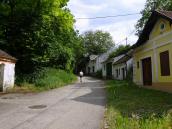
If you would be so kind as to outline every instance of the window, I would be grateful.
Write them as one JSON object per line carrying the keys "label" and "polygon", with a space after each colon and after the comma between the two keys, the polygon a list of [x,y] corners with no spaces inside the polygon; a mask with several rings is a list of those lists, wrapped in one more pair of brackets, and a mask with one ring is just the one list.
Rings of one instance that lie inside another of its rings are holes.
{"label": "window", "polygon": [[139,60],[137,63],[137,67],[139,70]]}
{"label": "window", "polygon": [[165,24],[163,23],[160,24],[160,29],[163,30],[165,29]]}
{"label": "window", "polygon": [[120,68],[119,70],[119,76],[120,74]]}
{"label": "window", "polygon": [[160,55],[160,60],[161,72],[161,76],[170,76],[170,68],[169,55],[169,51],[163,51],[165,52],[161,52]]}

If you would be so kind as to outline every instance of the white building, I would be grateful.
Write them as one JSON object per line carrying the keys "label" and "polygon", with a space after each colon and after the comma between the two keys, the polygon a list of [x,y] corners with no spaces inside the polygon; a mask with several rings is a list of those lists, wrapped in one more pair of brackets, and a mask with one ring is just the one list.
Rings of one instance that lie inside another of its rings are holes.
{"label": "white building", "polygon": [[97,60],[98,56],[99,55],[92,55],[89,57],[89,61],[87,65],[86,66],[86,74],[91,74],[96,73],[97,70],[99,66],[97,65],[98,63],[98,58]]}
{"label": "white building", "polygon": [[13,88],[15,79],[15,68],[16,58],[15,58],[11,56],[5,52],[1,50],[0,51],[0,91],[3,91],[4,92],[11,88]]}
{"label": "white building", "polygon": [[98,71],[102,70],[103,66],[102,62],[106,60],[108,58],[108,54],[106,53],[99,55],[92,55],[89,57],[89,61],[87,65],[86,66],[86,73],[89,74],[93,74],[97,72]]}
{"label": "white building", "polygon": [[112,71],[112,74],[113,78],[118,80],[122,80],[126,79],[127,75],[127,74],[131,69],[132,71],[133,64],[132,51],[129,51],[128,53],[121,55],[115,58],[114,59]]}
{"label": "white building", "polygon": [[111,53],[117,48],[113,47],[112,48],[105,53],[104,53],[100,55],[92,55],[89,57],[89,61],[86,66],[86,74],[94,74],[98,71],[102,70],[103,75],[106,75],[106,72],[105,68],[106,70],[106,65],[104,63],[108,58],[110,53]]}

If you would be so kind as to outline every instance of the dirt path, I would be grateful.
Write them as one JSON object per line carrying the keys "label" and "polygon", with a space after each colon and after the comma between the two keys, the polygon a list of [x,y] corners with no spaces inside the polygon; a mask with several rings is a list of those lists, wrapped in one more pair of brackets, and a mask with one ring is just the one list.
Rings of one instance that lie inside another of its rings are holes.
{"label": "dirt path", "polygon": [[82,84],[78,83],[73,85],[58,89],[53,90],[46,92],[35,94],[13,94],[5,95],[0,97],[0,129],[100,129],[103,118],[105,103],[104,82],[99,80],[94,79],[89,77],[85,77]]}

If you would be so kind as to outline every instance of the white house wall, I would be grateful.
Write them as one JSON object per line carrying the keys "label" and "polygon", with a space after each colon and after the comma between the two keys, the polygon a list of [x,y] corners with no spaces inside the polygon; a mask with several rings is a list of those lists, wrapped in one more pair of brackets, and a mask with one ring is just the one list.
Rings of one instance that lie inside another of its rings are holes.
{"label": "white house wall", "polygon": [[[125,63],[121,63],[123,64],[113,65],[113,78],[119,80],[123,80],[124,78],[123,79],[123,74],[122,70],[124,67],[124,77],[126,77],[126,64]],[[118,70],[119,71],[120,69],[120,75],[118,71],[118,77],[117,74],[116,70]]]}
{"label": "white house wall", "polygon": [[127,61],[127,70],[128,70],[133,67],[133,58],[131,58],[131,59]]}
{"label": "white house wall", "polygon": [[0,91],[4,90],[3,89],[4,83],[4,64],[0,64]]}
{"label": "white house wall", "polygon": [[[0,62],[0,64],[4,64],[3,79],[3,91],[7,91],[6,90],[13,87],[14,86],[15,76],[15,64],[6,62]],[[2,76],[1,77],[2,79]]]}

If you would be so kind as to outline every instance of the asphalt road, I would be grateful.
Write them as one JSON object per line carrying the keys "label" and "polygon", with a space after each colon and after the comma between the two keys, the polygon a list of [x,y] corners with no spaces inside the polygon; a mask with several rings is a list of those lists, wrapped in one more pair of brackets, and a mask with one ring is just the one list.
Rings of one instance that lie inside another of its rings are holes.
{"label": "asphalt road", "polygon": [[100,129],[103,122],[103,118],[105,107],[105,99],[104,82],[99,80],[94,79],[89,77],[85,77],[83,83],[78,83],[58,89],[52,90],[51,91],[34,94],[10,94],[4,95],[0,97],[0,129]]}

